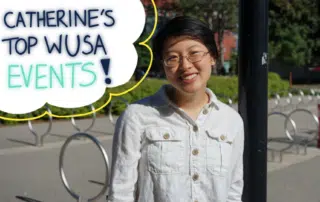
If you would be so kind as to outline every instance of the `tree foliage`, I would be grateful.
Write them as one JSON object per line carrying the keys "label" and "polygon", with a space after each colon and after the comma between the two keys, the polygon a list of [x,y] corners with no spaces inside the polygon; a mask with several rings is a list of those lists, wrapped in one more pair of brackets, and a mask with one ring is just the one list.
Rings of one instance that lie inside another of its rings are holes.
{"label": "tree foliage", "polygon": [[319,25],[320,21],[319,12],[319,0],[270,0],[269,11],[269,48],[270,58],[282,61],[295,67],[301,67],[310,64],[315,57],[316,52],[318,51],[320,46],[319,39]]}

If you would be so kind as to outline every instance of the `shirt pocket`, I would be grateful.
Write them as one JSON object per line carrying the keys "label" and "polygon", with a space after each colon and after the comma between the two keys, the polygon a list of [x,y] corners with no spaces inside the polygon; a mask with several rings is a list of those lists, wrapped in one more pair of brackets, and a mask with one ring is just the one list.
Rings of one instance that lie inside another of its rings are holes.
{"label": "shirt pocket", "polygon": [[172,129],[163,127],[153,127],[146,130],[146,137],[148,140],[147,152],[148,164],[148,170],[153,173],[158,174],[176,174],[183,173],[185,169],[185,159],[184,157],[185,153],[185,149],[184,142],[179,133],[175,133]]}
{"label": "shirt pocket", "polygon": [[225,176],[228,172],[231,165],[232,157],[233,145],[232,147],[233,142],[233,138],[230,138],[231,134],[224,132],[211,131],[207,131],[206,152],[206,168],[208,172],[214,175]]}

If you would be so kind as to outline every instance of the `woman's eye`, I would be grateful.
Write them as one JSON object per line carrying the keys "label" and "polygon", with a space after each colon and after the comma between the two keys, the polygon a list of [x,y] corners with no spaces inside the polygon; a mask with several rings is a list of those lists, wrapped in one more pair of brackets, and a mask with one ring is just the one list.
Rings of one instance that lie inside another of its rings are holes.
{"label": "woman's eye", "polygon": [[198,55],[202,52],[199,51],[194,51],[190,53],[191,56]]}
{"label": "woman's eye", "polygon": [[167,60],[171,61],[174,60],[175,60],[179,57],[175,56],[171,56],[167,58]]}

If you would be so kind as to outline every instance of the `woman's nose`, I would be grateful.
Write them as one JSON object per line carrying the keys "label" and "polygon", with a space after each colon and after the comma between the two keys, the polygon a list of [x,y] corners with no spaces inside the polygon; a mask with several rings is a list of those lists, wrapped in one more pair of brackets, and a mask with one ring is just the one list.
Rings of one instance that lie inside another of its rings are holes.
{"label": "woman's nose", "polygon": [[192,67],[192,63],[186,58],[188,57],[182,57],[180,60],[180,68],[183,69],[187,69],[191,67]]}

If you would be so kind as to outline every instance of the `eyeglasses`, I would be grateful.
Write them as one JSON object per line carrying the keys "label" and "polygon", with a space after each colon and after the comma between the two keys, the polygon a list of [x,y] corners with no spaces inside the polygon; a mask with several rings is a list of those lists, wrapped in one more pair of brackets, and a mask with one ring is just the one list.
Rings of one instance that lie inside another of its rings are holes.
{"label": "eyeglasses", "polygon": [[175,67],[179,65],[181,60],[185,57],[186,57],[189,62],[194,63],[199,62],[210,52],[197,51],[195,51],[190,53],[186,56],[169,56],[163,60],[165,66],[170,67]]}

